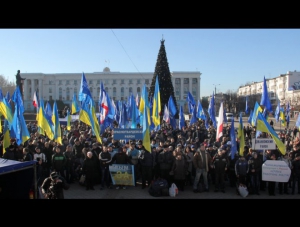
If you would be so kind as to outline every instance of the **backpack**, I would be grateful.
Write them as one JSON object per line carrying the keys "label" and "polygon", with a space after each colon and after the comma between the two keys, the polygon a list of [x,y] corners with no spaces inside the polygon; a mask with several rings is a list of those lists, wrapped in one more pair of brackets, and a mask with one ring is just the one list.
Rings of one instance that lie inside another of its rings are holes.
{"label": "backpack", "polygon": [[148,191],[151,196],[156,197],[165,196],[169,196],[169,189],[167,180],[161,178],[155,179],[157,180],[152,181],[151,186],[150,186]]}

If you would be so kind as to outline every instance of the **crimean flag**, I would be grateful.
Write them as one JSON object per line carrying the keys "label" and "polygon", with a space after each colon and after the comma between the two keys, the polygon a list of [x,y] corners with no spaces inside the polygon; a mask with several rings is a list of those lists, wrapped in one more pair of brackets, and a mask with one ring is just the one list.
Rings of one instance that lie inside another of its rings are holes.
{"label": "crimean flag", "polygon": [[273,139],[279,150],[282,154],[283,156],[286,152],[286,148],[284,144],[278,136],[277,134],[266,120],[261,113],[258,113],[257,120],[257,126],[256,124],[257,130],[258,130],[262,132],[269,133]]}
{"label": "crimean flag", "polygon": [[224,112],[223,106],[223,102],[221,102],[219,110],[219,115],[217,128],[216,139],[219,143],[220,138],[223,136],[223,130],[224,116],[223,112]]}
{"label": "crimean flag", "polygon": [[160,120],[161,108],[160,89],[159,86],[158,77],[156,77],[155,88],[153,99],[153,106],[152,119],[155,126],[156,127],[161,124]]}
{"label": "crimean flag", "polygon": [[240,113],[239,120],[238,132],[239,146],[239,155],[242,156],[244,155],[245,137],[244,139],[244,130],[243,126],[242,113]]}

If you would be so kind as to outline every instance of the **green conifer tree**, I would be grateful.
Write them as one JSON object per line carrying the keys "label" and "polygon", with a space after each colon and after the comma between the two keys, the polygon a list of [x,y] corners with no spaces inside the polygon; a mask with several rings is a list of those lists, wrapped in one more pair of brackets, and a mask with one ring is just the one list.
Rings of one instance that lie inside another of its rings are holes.
{"label": "green conifer tree", "polygon": [[160,88],[161,110],[161,118],[162,118],[165,104],[166,105],[168,105],[168,103],[170,96],[172,96],[176,106],[177,112],[176,116],[174,117],[178,119],[178,113],[179,113],[176,99],[174,93],[174,88],[172,83],[171,74],[169,68],[166,52],[164,43],[165,39],[161,39],[161,44],[158,55],[154,73],[149,91],[149,100],[153,97],[155,89],[156,76],[158,76],[159,88]]}

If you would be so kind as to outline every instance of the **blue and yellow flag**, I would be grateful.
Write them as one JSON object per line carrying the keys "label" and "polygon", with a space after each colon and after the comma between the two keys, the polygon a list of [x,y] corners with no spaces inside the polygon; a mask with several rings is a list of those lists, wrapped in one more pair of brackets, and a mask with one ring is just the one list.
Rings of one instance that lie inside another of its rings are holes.
{"label": "blue and yellow flag", "polygon": [[[150,112],[149,107],[148,100],[149,99],[145,98],[144,101],[143,119],[143,145],[145,149],[151,153],[150,135],[149,126]],[[147,96],[147,90],[145,89],[143,90],[144,94],[144,97],[148,97]]]}
{"label": "blue and yellow flag", "polygon": [[286,149],[284,144],[278,136],[277,134],[266,120],[261,113],[258,113],[257,120],[257,126],[256,124],[257,130],[267,133],[269,133],[275,142],[280,152],[284,155],[286,153]]}
{"label": "blue and yellow flag", "polygon": [[263,110],[258,103],[259,102],[256,102],[254,108],[252,116],[251,123],[252,126],[256,126],[256,119],[259,112],[262,113],[263,111]]}
{"label": "blue and yellow flag", "polygon": [[149,100],[148,99],[148,97],[145,97],[145,91],[143,91],[147,89],[146,88],[145,83],[142,90],[142,94],[140,98],[139,106],[139,110],[141,114],[143,114],[145,103],[145,99]]}
{"label": "blue and yellow flag", "polygon": [[14,136],[16,139],[16,143],[19,145],[27,141],[30,137],[30,135],[27,127],[26,124],[23,113],[24,113],[24,107],[22,98],[21,93],[19,89],[19,87],[17,87],[13,94],[11,100],[14,102],[15,106],[15,110],[12,123],[11,132],[13,132]]}
{"label": "blue and yellow flag", "polygon": [[161,105],[160,93],[158,77],[156,77],[155,88],[153,99],[153,105],[152,120],[154,124],[155,127],[157,127],[161,122],[160,123]]}
{"label": "blue and yellow flag", "polygon": [[69,130],[70,132],[71,128],[71,117],[69,109],[67,111],[67,130]]}
{"label": "blue and yellow flag", "polygon": [[71,114],[74,114],[79,112],[80,111],[80,107],[79,109],[78,104],[76,99],[76,95],[74,92],[73,96],[71,108]]}
{"label": "blue and yellow flag", "polygon": [[53,125],[52,121],[51,124],[45,115],[44,107],[44,103],[43,99],[40,99],[39,111],[38,116],[38,126],[43,130],[50,140],[53,140],[54,138]]}
{"label": "blue and yellow flag", "polygon": [[239,147],[239,155],[242,156],[244,155],[245,137],[244,139],[244,129],[243,124],[242,113],[240,113],[239,123],[238,130]]}
{"label": "blue and yellow flag", "polygon": [[268,94],[267,86],[265,77],[264,76],[263,86],[261,100],[260,105],[264,106],[265,110],[266,108],[268,112],[272,112],[272,107]]}
{"label": "blue and yellow flag", "polygon": [[286,125],[286,121],[285,114],[283,109],[280,109],[280,112],[279,117],[281,121],[281,125],[285,127]]}
{"label": "blue and yellow flag", "polygon": [[11,125],[13,120],[13,116],[9,103],[8,104],[5,98],[1,99],[3,100],[0,100],[0,112],[4,118],[8,120],[9,125]]}
{"label": "blue and yellow flag", "polygon": [[54,141],[61,145],[62,145],[61,130],[61,128],[59,120],[58,110],[56,101],[54,101],[53,108],[52,118],[53,126],[54,137]]}
{"label": "blue and yellow flag", "polygon": [[3,137],[3,155],[6,151],[6,147],[7,149],[10,145],[10,134],[8,126],[8,122],[6,118],[4,121]]}

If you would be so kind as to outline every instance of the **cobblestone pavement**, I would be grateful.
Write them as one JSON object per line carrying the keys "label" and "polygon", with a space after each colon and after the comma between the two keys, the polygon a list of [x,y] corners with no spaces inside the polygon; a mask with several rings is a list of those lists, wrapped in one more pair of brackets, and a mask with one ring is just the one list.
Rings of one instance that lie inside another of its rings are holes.
{"label": "cobblestone pavement", "polygon": [[[300,194],[297,194],[297,189],[294,195],[289,194],[289,195],[284,194],[280,195],[277,188],[276,191],[275,196],[269,196],[267,191],[260,191],[260,195],[249,195],[244,198],[236,194],[236,189],[228,186],[226,186],[225,193],[219,192],[214,192],[214,186],[212,185],[209,192],[195,193],[193,191],[192,186],[186,186],[184,191],[180,191],[176,197],[152,197],[148,192],[148,188],[142,189],[140,184],[137,184],[137,186],[129,186],[125,189],[115,189],[114,185],[112,189],[105,188],[104,190],[100,190],[100,185],[96,185],[94,190],[85,190],[85,187],[78,184],[78,181],[70,185],[70,189],[64,191],[65,199],[300,199]],[[289,193],[291,190],[289,187]]]}

